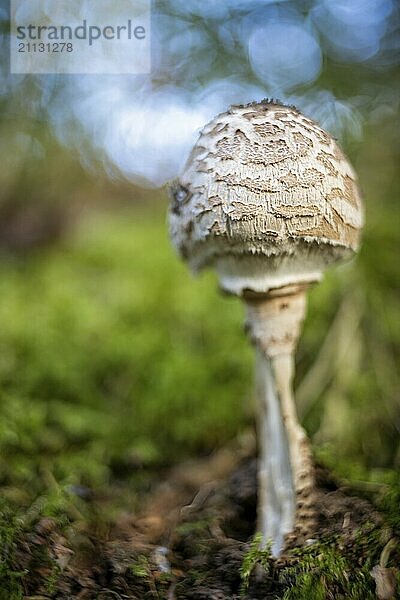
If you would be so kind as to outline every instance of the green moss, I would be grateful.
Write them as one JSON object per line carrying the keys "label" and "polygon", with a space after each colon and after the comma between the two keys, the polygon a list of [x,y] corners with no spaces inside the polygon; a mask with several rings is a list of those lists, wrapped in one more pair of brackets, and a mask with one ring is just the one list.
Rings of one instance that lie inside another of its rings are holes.
{"label": "green moss", "polygon": [[378,504],[381,511],[385,513],[386,520],[396,534],[400,534],[400,471],[388,471],[386,478],[387,489],[381,495]]}
{"label": "green moss", "polygon": [[[37,253],[22,261],[3,261],[0,265],[0,462],[1,482],[7,497],[27,506],[38,496],[50,494],[49,478],[66,491],[77,484],[97,488],[117,479],[134,477],[138,466],[146,468],[166,464],[192,454],[207,453],[227,442],[252,421],[252,351],[243,333],[243,309],[239,300],[221,297],[212,273],[194,280],[169,246],[163,207],[153,211],[89,216],[72,237],[61,244]],[[307,427],[323,441],[328,434],[334,438],[334,458],[349,456],[365,462],[378,461],[388,465],[393,459],[393,408],[395,383],[390,366],[395,358],[397,329],[377,330],[366,320],[378,293],[364,274],[365,261],[375,260],[375,253],[357,265],[328,275],[310,294],[310,310],[298,354],[297,376],[299,383],[318,355],[320,345],[343,297],[349,299],[349,306],[361,311],[361,327],[356,333],[347,358],[362,352],[361,362],[342,373],[342,366],[330,359],[325,379],[309,390],[309,397],[317,397],[307,418]],[[387,320],[396,322],[395,305],[386,302]],[[370,354],[379,336],[379,357]],[[360,288],[364,289],[365,302],[359,304]],[[352,317],[344,312],[344,325]],[[375,402],[383,395],[386,402]]]}
{"label": "green moss", "polygon": [[107,485],[115,470],[128,476],[137,464],[143,467],[168,463],[185,455],[208,451],[232,438],[246,421],[251,373],[251,351],[242,333],[242,311],[239,301],[220,298],[212,276],[193,281],[169,248],[163,213],[153,218],[134,215],[95,217],[81,225],[81,230],[62,246],[36,255],[25,262],[2,264],[0,282],[0,376],[2,395],[0,410],[0,464],[3,484],[10,495],[23,491],[27,502],[50,490],[46,473],[64,489],[77,484],[93,487]]}
{"label": "green moss", "polygon": [[[97,522],[96,528],[122,509],[137,507],[137,494],[148,489],[153,470],[193,455],[207,454],[228,442],[253,421],[252,382],[253,355],[243,331],[243,309],[239,300],[220,296],[212,273],[194,280],[172,251],[165,226],[165,206],[154,212],[90,215],[70,238],[21,260],[3,260],[0,264],[0,483],[2,497],[12,506],[8,513],[11,520],[21,508],[32,521],[46,515],[54,516],[63,526],[72,521]],[[361,319],[341,364],[331,355],[321,379],[309,389],[313,403],[305,421],[308,429],[320,443],[320,455],[344,478],[380,485],[374,497],[393,528],[399,530],[400,482],[388,467],[396,462],[395,406],[398,387],[394,366],[399,355],[400,334],[393,285],[395,266],[390,250],[395,236],[394,225],[381,211],[366,236],[365,249],[357,263],[328,275],[310,294],[309,312],[297,358],[297,385],[320,356],[320,347],[342,301],[349,302],[336,338],[337,348],[355,312]],[[11,553],[2,558],[2,586],[10,596],[19,593],[21,576]],[[104,510],[80,497],[79,490],[104,493],[111,499]],[[383,244],[374,246],[374,234]]]}
{"label": "green moss", "polygon": [[177,526],[175,530],[178,534],[182,536],[194,534],[199,534],[199,536],[204,535],[208,531],[208,527],[210,523],[211,519],[202,519],[195,521],[188,521],[181,524]]}

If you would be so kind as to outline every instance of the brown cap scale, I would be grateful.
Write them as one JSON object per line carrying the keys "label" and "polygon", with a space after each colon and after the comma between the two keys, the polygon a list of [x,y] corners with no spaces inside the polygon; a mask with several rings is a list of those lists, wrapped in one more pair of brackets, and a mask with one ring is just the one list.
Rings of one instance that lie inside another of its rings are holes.
{"label": "brown cap scale", "polygon": [[311,493],[313,486],[313,468],[308,440],[298,421],[291,391],[293,372],[293,356],[305,311],[305,291],[308,285],[321,279],[324,269],[334,262],[351,257],[358,247],[363,215],[356,177],[350,164],[335,140],[316,123],[292,108],[271,101],[233,107],[216,117],[203,129],[179,179],[171,185],[170,231],[173,243],[195,271],[211,265],[217,271],[222,289],[245,298],[248,310],[247,326],[258,352],[260,464],[259,487],[259,522],[265,541],[272,539],[274,555],[282,551],[285,536],[291,532],[307,535],[312,524]]}

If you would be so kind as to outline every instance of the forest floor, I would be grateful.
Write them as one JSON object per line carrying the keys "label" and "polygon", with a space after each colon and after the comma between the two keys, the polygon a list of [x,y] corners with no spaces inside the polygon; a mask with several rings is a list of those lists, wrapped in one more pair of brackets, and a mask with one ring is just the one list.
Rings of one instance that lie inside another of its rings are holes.
{"label": "forest floor", "polygon": [[[19,529],[12,541],[14,574],[22,583],[26,600],[44,600],[50,598],[86,600],[93,599],[144,600],[152,598],[170,600],[253,600],[286,599],[322,600],[351,599],[358,600],[395,598],[399,577],[399,545],[392,527],[368,499],[359,497],[351,489],[340,485],[324,467],[318,466],[316,501],[317,523],[314,534],[302,547],[287,549],[279,560],[274,560],[267,550],[259,550],[258,539],[254,537],[257,489],[254,450],[228,446],[208,458],[183,463],[164,474],[142,501],[142,509],[133,514],[125,512],[106,525],[95,521],[84,529],[74,528],[65,533],[55,519],[42,516],[30,530]],[[75,490],[92,506],[94,515],[99,512],[98,504],[109,500],[91,496],[90,490]]]}

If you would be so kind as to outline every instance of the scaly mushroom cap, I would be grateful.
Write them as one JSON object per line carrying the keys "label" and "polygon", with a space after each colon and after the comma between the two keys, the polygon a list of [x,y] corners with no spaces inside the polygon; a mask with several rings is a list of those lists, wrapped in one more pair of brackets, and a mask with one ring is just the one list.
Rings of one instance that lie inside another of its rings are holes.
{"label": "scaly mushroom cap", "polygon": [[264,101],[243,106],[233,106],[225,113],[220,114],[204,127],[179,180],[171,184],[170,230],[173,243],[195,271],[212,264],[219,274],[222,287],[233,293],[242,294],[244,290],[263,292],[289,284],[311,282],[320,279],[324,268],[331,263],[351,256],[358,247],[362,218],[362,208],[356,177],[350,164],[335,140],[316,123],[293,108],[273,102]]}

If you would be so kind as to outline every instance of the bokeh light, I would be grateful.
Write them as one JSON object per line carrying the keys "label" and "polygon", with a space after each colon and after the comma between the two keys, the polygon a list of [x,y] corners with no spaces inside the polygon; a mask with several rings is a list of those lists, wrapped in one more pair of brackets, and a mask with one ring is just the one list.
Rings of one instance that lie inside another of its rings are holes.
{"label": "bokeh light", "polygon": [[[58,139],[74,151],[85,166],[144,185],[159,186],[178,174],[201,127],[215,114],[225,109],[231,103],[243,103],[269,96],[295,103],[340,138],[348,136],[361,137],[363,120],[369,111],[375,111],[382,90],[378,81],[369,89],[348,81],[346,91],[327,89],[324,77],[328,65],[366,64],[369,70],[393,68],[399,60],[398,37],[399,9],[392,0],[329,0],[299,1],[227,0],[219,2],[199,0],[155,2],[152,18],[152,73],[144,76],[8,76],[6,55],[1,58],[2,90],[15,117],[16,111],[30,118],[42,118],[45,113]],[[90,2],[59,5],[66,22],[74,12],[81,18],[90,17]],[[30,11],[46,9],[46,3],[23,2],[21,9]],[[131,0],[123,0],[124,12],[128,11]],[[395,85],[385,93],[395,97]],[[104,12],[110,12],[109,4],[104,2]]]}

